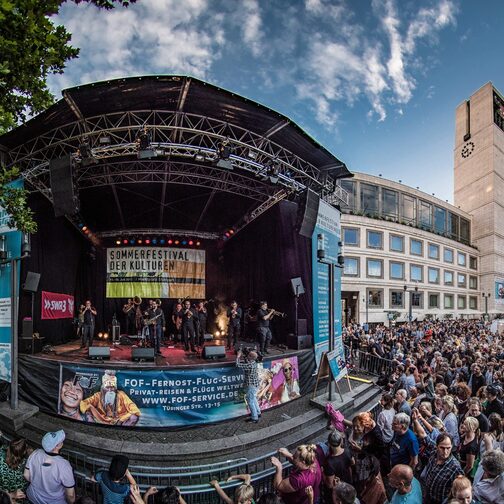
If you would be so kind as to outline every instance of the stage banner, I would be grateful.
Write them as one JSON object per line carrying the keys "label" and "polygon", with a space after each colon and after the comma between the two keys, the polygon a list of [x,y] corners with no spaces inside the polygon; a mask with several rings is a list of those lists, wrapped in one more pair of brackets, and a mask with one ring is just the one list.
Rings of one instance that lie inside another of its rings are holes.
{"label": "stage banner", "polygon": [[74,299],[73,295],[42,291],[41,302],[41,318],[45,320],[51,319],[74,318]]}
{"label": "stage banner", "polygon": [[[243,372],[236,367],[179,369],[173,370],[111,370],[60,364],[58,415],[89,423],[129,427],[173,427],[217,422],[244,415],[248,412],[243,396]],[[300,397],[299,372],[297,355],[266,362],[260,365],[261,384],[258,391],[258,399],[262,411]]]}
{"label": "stage banner", "polygon": [[[4,264],[0,264],[0,380],[11,382],[11,262]],[[0,238],[4,240],[3,245],[8,254],[7,260],[21,256],[21,249],[22,233],[8,225],[11,216],[0,206]],[[22,179],[8,184],[15,188],[22,188],[23,184]],[[18,274],[19,280],[20,269],[19,262],[17,262]]]}
{"label": "stage banner", "polygon": [[[312,277],[313,307],[313,330],[316,365],[318,369],[323,352],[327,352],[329,347],[329,268],[328,264],[317,262],[318,235],[322,235],[325,253],[325,261],[336,265],[339,251],[339,244],[341,240],[340,211],[320,199],[316,225],[312,237]],[[342,347],[341,314],[341,268],[334,267],[334,291],[332,297],[334,312],[334,349]]]}
{"label": "stage banner", "polygon": [[158,247],[121,247],[121,248],[107,248],[107,264],[106,297],[111,298],[130,298],[136,296],[144,298],[180,298],[205,299],[205,250]]}

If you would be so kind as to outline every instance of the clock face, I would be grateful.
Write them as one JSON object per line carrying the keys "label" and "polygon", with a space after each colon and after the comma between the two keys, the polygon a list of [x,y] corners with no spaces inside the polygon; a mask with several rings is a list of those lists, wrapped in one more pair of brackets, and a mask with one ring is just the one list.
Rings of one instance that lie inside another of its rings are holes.
{"label": "clock face", "polygon": [[474,152],[475,146],[474,142],[470,141],[463,146],[461,153],[462,158],[467,158]]}

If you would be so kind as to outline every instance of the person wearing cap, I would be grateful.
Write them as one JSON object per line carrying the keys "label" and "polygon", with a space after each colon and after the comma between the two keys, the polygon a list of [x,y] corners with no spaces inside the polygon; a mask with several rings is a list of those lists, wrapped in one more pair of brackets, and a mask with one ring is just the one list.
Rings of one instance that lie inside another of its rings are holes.
{"label": "person wearing cap", "polygon": [[486,390],[488,398],[488,402],[484,410],[485,414],[488,418],[490,414],[495,413],[499,414],[502,417],[504,417],[504,405],[502,401],[498,398],[500,390],[499,391],[500,387],[493,385],[489,385]]}
{"label": "person wearing cap", "polygon": [[103,497],[103,504],[123,504],[125,498],[129,496],[130,492],[130,485],[136,485],[135,481],[128,469],[129,459],[126,455],[115,455],[112,459],[108,471],[104,470],[97,472],[94,477],[95,481],[99,483]]}
{"label": "person wearing cap", "polygon": [[72,468],[69,462],[59,455],[65,439],[65,433],[62,429],[58,431],[46,433],[42,439],[42,448],[34,451],[29,457],[25,466],[24,477],[29,483],[26,494],[31,504],[73,504],[75,501],[75,481]]}

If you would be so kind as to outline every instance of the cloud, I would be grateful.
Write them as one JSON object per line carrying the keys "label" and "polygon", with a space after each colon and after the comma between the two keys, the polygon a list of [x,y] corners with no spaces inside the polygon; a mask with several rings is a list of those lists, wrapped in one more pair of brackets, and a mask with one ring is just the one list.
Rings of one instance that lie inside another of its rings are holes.
{"label": "cloud", "polygon": [[263,35],[261,30],[262,24],[261,13],[258,0],[242,0],[242,9],[240,17],[240,21],[242,24],[242,36],[244,41],[250,49],[252,53],[256,57],[260,55],[263,49],[262,45]]}

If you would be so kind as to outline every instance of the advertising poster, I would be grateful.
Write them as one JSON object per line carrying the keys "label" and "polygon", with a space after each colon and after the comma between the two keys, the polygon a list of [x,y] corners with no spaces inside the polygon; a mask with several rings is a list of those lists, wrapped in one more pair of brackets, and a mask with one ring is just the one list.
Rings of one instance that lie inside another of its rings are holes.
{"label": "advertising poster", "polygon": [[205,251],[201,250],[161,247],[122,247],[120,248],[108,248],[106,257],[107,263],[106,296],[110,298],[127,298],[138,296],[145,298],[180,298],[205,299]]}
{"label": "advertising poster", "polygon": [[[58,414],[88,423],[130,427],[173,427],[209,423],[246,415],[248,411],[243,396],[243,372],[237,367],[165,370],[110,370],[60,364]],[[299,370],[297,356],[264,362],[260,367],[261,385],[258,391],[258,399],[262,411],[300,397]]]}
{"label": "advertising poster", "polygon": [[504,279],[497,279],[495,282],[495,304],[498,305],[503,305],[504,303]]}
{"label": "advertising poster", "polygon": [[[338,243],[341,239],[340,212],[335,208],[320,199],[317,221],[312,237],[312,281],[313,303],[314,337],[315,354],[317,369],[320,363],[322,353],[328,351],[329,343],[329,264],[317,262],[318,234],[323,236],[325,255],[325,262],[336,264],[339,251]],[[333,336],[335,349],[342,342],[341,323],[341,268],[334,268],[334,291],[332,297],[335,317],[334,324],[335,332]]]}
{"label": "advertising poster", "polygon": [[73,318],[74,310],[74,297],[68,294],[64,294],[42,291],[41,300],[41,316],[42,320],[46,320],[68,318]]}
{"label": "advertising poster", "polygon": [[[4,264],[0,264],[0,380],[11,382],[11,262]],[[9,227],[10,217],[1,206],[0,208],[0,236],[4,236],[4,250],[6,250],[8,255],[7,260],[21,255],[21,247],[22,233]],[[10,185],[20,188],[23,186],[22,181],[15,181]],[[18,275],[19,279],[20,267],[18,262]]]}

